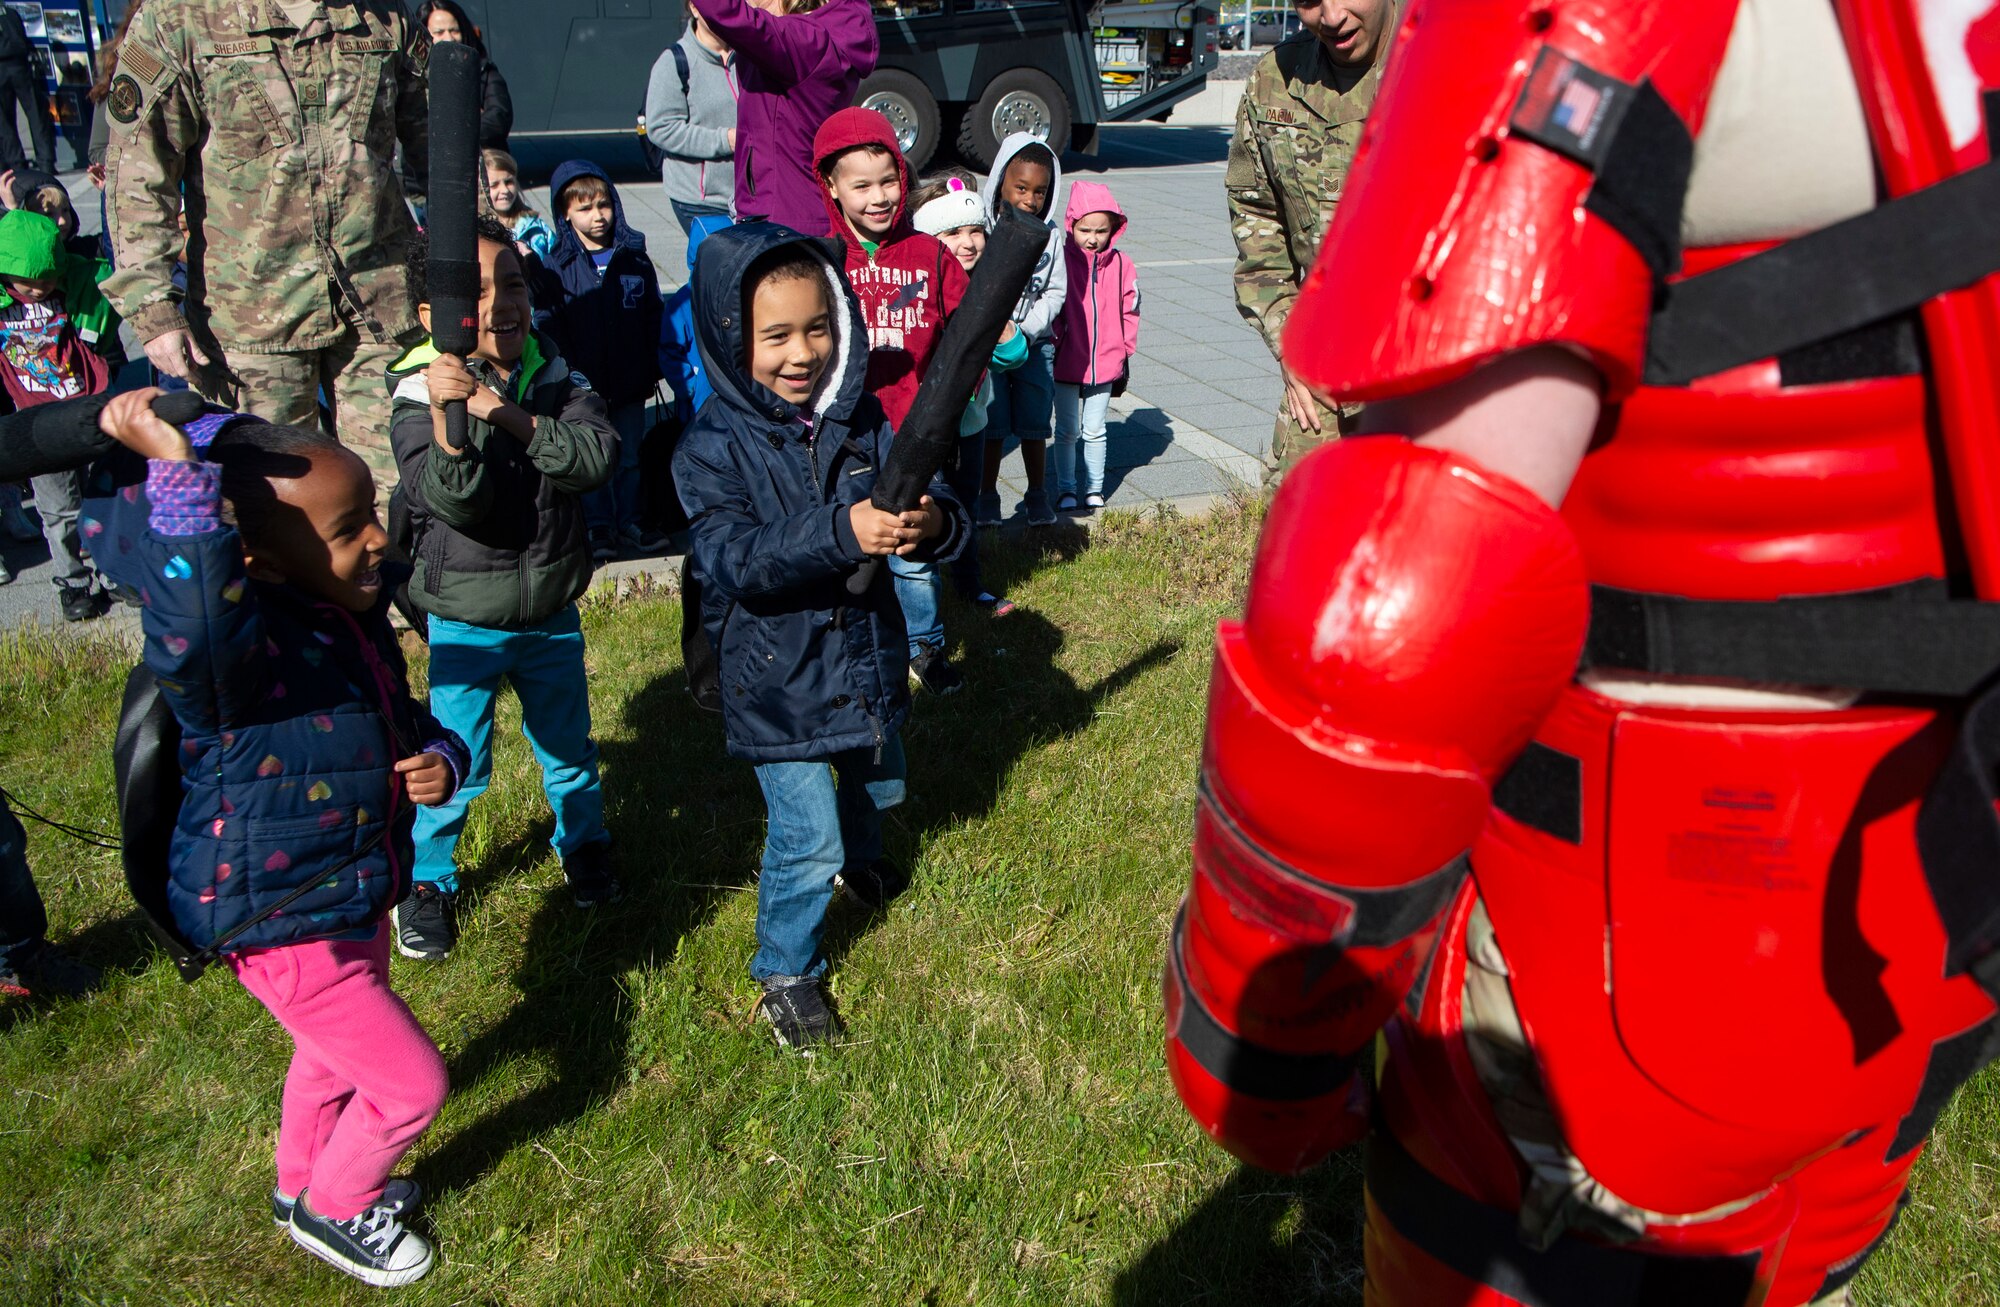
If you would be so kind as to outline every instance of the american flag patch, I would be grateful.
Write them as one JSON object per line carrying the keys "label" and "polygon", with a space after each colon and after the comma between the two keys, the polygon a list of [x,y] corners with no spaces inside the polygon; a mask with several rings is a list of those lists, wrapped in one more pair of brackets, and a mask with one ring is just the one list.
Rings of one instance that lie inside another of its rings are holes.
{"label": "american flag patch", "polygon": [[1542,49],[1522,91],[1509,125],[1512,132],[1594,168],[1599,164],[1620,119],[1633,97],[1634,87],[1591,68],[1550,46]]}

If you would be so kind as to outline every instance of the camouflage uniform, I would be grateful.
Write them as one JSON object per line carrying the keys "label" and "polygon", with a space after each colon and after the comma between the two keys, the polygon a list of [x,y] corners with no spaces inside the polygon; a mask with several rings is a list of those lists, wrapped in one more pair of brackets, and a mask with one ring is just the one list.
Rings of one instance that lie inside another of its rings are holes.
{"label": "camouflage uniform", "polygon": [[[184,326],[218,365],[194,379],[204,395],[282,423],[314,423],[318,392],[324,387],[342,438],[370,463],[383,496],[395,482],[385,368],[421,332],[403,282],[404,255],[414,229],[393,164],[398,141],[413,176],[427,169],[427,112],[422,75],[404,8],[392,0],[149,0],[123,43],[106,107],[112,126],[106,165],[115,270],[102,287],[143,341]],[[184,191],[188,224],[186,313],[171,297],[170,278],[183,244],[176,224]]]}
{"label": "camouflage uniform", "polygon": [[[1225,177],[1232,232],[1239,252],[1234,273],[1238,310],[1261,331],[1274,356],[1279,356],[1282,329],[1304,275],[1310,270],[1340,194],[1379,82],[1386,50],[1363,72],[1337,66],[1309,32],[1281,42],[1255,66],[1240,103]],[[1309,450],[1350,424],[1359,407],[1342,404],[1337,411],[1319,405],[1322,432],[1314,434],[1295,423],[1281,394],[1267,474],[1267,484]]]}

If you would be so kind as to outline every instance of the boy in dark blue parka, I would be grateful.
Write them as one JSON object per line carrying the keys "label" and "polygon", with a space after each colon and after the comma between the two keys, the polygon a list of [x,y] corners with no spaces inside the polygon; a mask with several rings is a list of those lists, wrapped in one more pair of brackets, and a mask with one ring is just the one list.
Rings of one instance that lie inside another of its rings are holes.
{"label": "boy in dark blue parka", "polygon": [[904,888],[908,878],[882,857],[880,812],[903,799],[903,754],[897,734],[908,710],[906,631],[886,567],[857,598],[846,583],[868,556],[951,559],[963,544],[968,523],[941,479],[916,511],[888,514],[868,502],[893,434],[878,402],[864,391],[868,341],[853,294],[821,245],[779,225],[752,222],[714,233],[702,245],[692,279],[696,337],[714,394],[683,437],[674,461],[677,488],[691,523],[691,553],[701,592],[705,633],[716,652],[728,752],[754,763],[769,812],[752,974],[765,990],[759,1009],[788,1048],[825,1041],[840,1029],[820,990],[827,963],[819,948],[826,910],[837,885],[870,907],[880,907]]}
{"label": "boy in dark blue parka", "polygon": [[567,360],[602,398],[620,442],[620,461],[608,485],[584,497],[592,551],[599,560],[613,557],[621,548],[651,550],[664,546],[666,539],[641,527],[640,447],[644,434],[645,405],[661,377],[657,351],[663,307],[656,270],[646,252],[645,236],[627,223],[618,192],[603,169],[586,160],[570,160],[555,168],[550,187],[557,239],[535,291],[537,327],[549,333]]}

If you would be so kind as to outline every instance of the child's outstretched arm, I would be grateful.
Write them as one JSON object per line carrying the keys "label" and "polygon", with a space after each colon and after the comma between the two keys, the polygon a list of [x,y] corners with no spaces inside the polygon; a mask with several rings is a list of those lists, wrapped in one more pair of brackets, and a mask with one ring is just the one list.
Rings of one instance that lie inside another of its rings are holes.
{"label": "child's outstretched arm", "polygon": [[209,735],[245,718],[263,703],[270,689],[263,622],[246,577],[244,553],[237,532],[221,520],[221,467],[199,460],[186,435],[151,412],[151,401],[164,392],[149,388],[113,397],[98,416],[101,431],[147,459],[150,512],[146,530],[131,542],[133,556],[145,571],[138,587],[148,602],[142,611],[143,655],[185,732]]}
{"label": "child's outstretched arm", "polygon": [[741,0],[696,0],[695,7],[704,20],[738,55],[751,61],[773,78],[794,84],[807,78],[843,50],[865,46],[870,56],[858,72],[864,76],[873,70],[875,53],[880,47],[870,6],[845,4],[808,20],[777,15]]}

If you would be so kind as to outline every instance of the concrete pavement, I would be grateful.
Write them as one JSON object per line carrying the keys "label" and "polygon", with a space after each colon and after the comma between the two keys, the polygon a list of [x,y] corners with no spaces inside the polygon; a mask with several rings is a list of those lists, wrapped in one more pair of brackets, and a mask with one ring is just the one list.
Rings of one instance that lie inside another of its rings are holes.
{"label": "concrete pavement", "polygon": [[[1140,268],[1142,328],[1128,393],[1112,403],[1109,443],[1108,503],[1113,508],[1141,509],[1164,502],[1184,512],[1200,511],[1218,495],[1257,485],[1279,394],[1278,370],[1258,335],[1235,313],[1231,277],[1233,257],[1221,184],[1237,85],[1220,84],[1176,115],[1176,123],[1107,126],[1097,156],[1065,156],[1065,180],[1087,178],[1109,184],[1131,221],[1121,245]],[[679,284],[686,276],[684,238],[654,179],[627,176],[618,182],[630,221],[644,231],[664,287]],[[27,622],[61,626],[45,550],[38,542],[0,545],[19,579],[0,589],[0,629]],[[1017,522],[1024,478],[1018,450],[1008,452],[1001,476],[1003,510]],[[88,232],[97,226],[95,191],[80,174],[65,174]],[[635,560],[608,568],[614,574],[659,568],[658,560]],[[128,613],[89,626],[127,625]],[[547,192],[537,191],[532,200],[547,213]]]}

